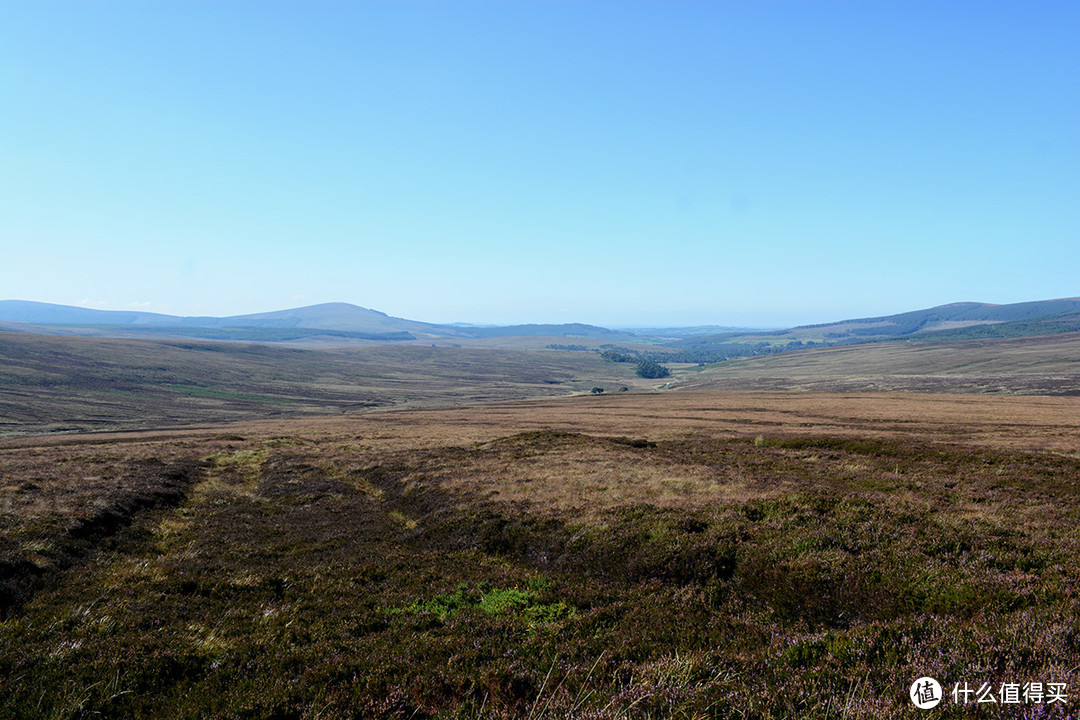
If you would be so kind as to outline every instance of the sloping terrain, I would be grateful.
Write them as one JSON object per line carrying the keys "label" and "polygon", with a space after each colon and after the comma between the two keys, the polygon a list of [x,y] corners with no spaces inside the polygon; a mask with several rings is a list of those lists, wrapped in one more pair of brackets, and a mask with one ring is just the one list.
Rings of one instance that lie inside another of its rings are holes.
{"label": "sloping terrain", "polygon": [[0,321],[14,330],[42,334],[78,335],[97,337],[141,338],[148,337],[189,337],[219,340],[274,343],[321,340],[399,342],[403,341],[531,336],[572,337],[633,341],[636,336],[631,333],[578,323],[499,326],[474,326],[426,323],[390,316],[382,312],[346,303],[327,303],[278,311],[223,317],[186,317],[141,312],[105,311],[35,302],[6,300],[0,302]]}
{"label": "sloping terrain", "polygon": [[[0,321],[36,324],[52,324],[73,325],[98,323],[103,324],[177,324],[181,318],[164,314],[132,311],[108,311],[33,301],[11,300],[0,300]],[[211,322],[213,318],[204,318]]]}
{"label": "sloping terrain", "polygon": [[682,372],[676,387],[722,389],[849,391],[899,390],[927,392],[959,392],[1080,395],[1080,333],[1064,333],[1040,337],[932,342],[875,343],[811,349],[721,362],[696,371]]}
{"label": "sloping terrain", "polygon": [[195,316],[180,316],[134,311],[109,311],[28,301],[0,300],[0,320],[41,325],[147,326],[180,328],[195,327],[212,328],[239,327],[309,328],[344,331],[369,332],[387,332],[430,331],[441,326],[392,317],[381,312],[345,303],[328,303],[278,311],[223,317]]}
{"label": "sloping terrain", "polygon": [[1067,314],[1074,315],[1080,313],[1080,298],[1025,302],[1003,305],[980,303],[955,303],[928,309],[875,318],[845,321],[844,323],[821,326],[834,329],[843,324],[845,332],[855,336],[901,336],[956,327],[967,327],[979,324],[992,324],[1029,321]]}
{"label": "sloping terrain", "polygon": [[1020,337],[1080,331],[1080,297],[999,305],[980,303],[957,303],[887,316],[855,319],[778,330],[747,333],[726,333],[696,336],[670,343],[674,347],[685,351],[712,352],[722,355],[725,349],[733,346],[752,350],[757,348],[759,354],[786,349],[799,349],[805,345],[829,345],[859,343],[873,341],[918,339],[927,340],[953,340],[990,337]]}
{"label": "sloping terrain", "polygon": [[538,397],[586,392],[597,386],[608,389],[651,387],[654,383],[635,377],[632,367],[607,363],[596,354],[540,350],[467,349],[380,345],[362,349],[306,350],[259,344],[103,339],[0,332],[0,434],[138,428],[296,415],[352,413],[378,407],[411,406]]}
{"label": "sloping terrain", "polygon": [[1080,331],[1080,299],[1071,298],[1001,305],[958,303],[888,316],[858,319],[772,331],[744,331],[717,333],[710,327],[625,331],[578,323],[495,326],[422,323],[346,303],[328,303],[278,311],[226,317],[181,317],[151,313],[106,311],[16,300],[0,301],[0,327],[15,332],[121,338],[196,338],[212,340],[303,345],[368,345],[375,343],[455,344],[518,347],[524,344],[542,347],[537,341],[574,338],[586,341],[590,347],[619,344],[620,349],[635,343],[653,343],[653,361],[665,355],[678,362],[709,362],[797,350],[807,347],[909,339],[933,341],[1001,337],[1020,337]]}
{"label": "sloping terrain", "polygon": [[367,332],[448,333],[443,326],[393,317],[378,311],[341,302],[322,304],[278,311],[220,318],[220,327],[243,327],[247,326],[308,328],[344,331]]}
{"label": "sloping terrain", "polygon": [[261,344],[103,339],[0,332],[0,434],[147,428],[172,425],[319,414],[347,414],[381,408],[544,397],[586,392],[598,386],[608,391],[668,388],[846,391],[891,390],[1061,395],[1080,395],[1080,335],[1070,333],[1043,337],[932,343],[879,343],[815,349],[736,360],[705,366],[672,364],[673,377],[654,381],[636,376],[634,363],[610,362],[597,352],[539,349],[466,348],[375,345],[365,348],[314,350]]}

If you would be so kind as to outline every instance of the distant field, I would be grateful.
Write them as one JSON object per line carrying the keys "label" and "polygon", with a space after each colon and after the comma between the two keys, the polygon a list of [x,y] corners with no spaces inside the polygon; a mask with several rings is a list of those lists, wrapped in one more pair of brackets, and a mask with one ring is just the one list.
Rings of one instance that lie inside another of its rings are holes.
{"label": "distant field", "polygon": [[693,387],[701,389],[790,390],[829,392],[867,391],[959,392],[1080,396],[1080,332],[1030,338],[973,340],[928,343],[920,342],[887,342],[806,350],[790,353],[727,361],[709,366],[700,372],[682,377]]}
{"label": "distant field", "polygon": [[650,388],[658,383],[635,377],[632,365],[605,362],[594,353],[539,350],[477,349],[384,345],[350,349],[315,350],[266,345],[188,341],[129,340],[0,333],[0,434],[121,429],[301,415],[354,413],[374,408],[418,406],[564,395],[603,387],[610,393],[622,388]]}
{"label": "distant field", "polygon": [[437,347],[394,344],[355,348],[319,349],[189,340],[130,340],[0,333],[0,434],[145,428],[322,414],[346,414],[396,407],[415,407],[570,395],[601,387],[607,392],[672,388],[825,391],[906,391],[1065,395],[1080,395],[1080,335],[1074,333],[1034,338],[933,343],[883,343],[809,350],[729,361],[708,366],[669,364],[674,376],[660,381],[636,377],[633,363],[607,362],[594,352],[544,349],[553,340],[570,347],[596,346],[597,341],[560,338],[523,338],[520,349],[485,347]]}
{"label": "distant field", "polygon": [[912,681],[929,674],[945,686],[1036,682],[1067,684],[1067,705],[957,705],[947,697],[943,718],[1075,717],[1080,668],[1080,404],[1077,398],[941,394],[711,392],[679,390],[247,422],[184,430],[9,438],[0,444],[0,714],[14,718],[888,718],[927,717],[906,699]]}

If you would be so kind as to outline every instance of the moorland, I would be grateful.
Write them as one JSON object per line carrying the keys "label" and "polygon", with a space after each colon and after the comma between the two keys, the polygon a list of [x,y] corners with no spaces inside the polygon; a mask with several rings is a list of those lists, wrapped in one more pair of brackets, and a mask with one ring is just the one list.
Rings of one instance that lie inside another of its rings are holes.
{"label": "moorland", "polygon": [[[23,332],[0,335],[0,716],[18,718],[897,718],[925,716],[907,697],[913,680],[932,675],[946,688],[941,713],[959,717],[1075,717],[1080,656],[1080,349],[1076,334],[845,344],[706,363],[669,363],[671,378],[649,379],[596,350],[601,339],[533,336],[510,346],[433,347],[418,342],[323,348],[171,338],[109,338]],[[1004,703],[1004,687],[1036,682],[1067,690],[1059,701]],[[959,686],[992,689],[997,703],[957,702],[948,692]],[[653,352],[645,342],[618,351]]]}
{"label": "moorland", "polygon": [[395,407],[518,399],[588,392],[595,386],[614,392],[622,388],[647,388],[658,384],[636,376],[633,364],[606,362],[596,353],[547,350],[479,349],[396,345],[314,350],[277,345],[180,340],[115,339],[0,333],[0,434],[137,429],[259,418],[352,413]]}
{"label": "moorland", "polygon": [[669,378],[642,378],[636,371],[641,356],[665,360],[665,347],[640,343],[619,343],[617,351],[589,348],[587,339],[543,336],[491,338],[465,348],[400,343],[315,348],[276,343],[215,342],[198,339],[107,338],[0,332],[0,435],[155,428],[215,422],[366,412],[373,410],[574,395],[600,388],[612,392],[676,388],[683,392],[706,389],[762,390],[962,392],[1080,396],[1080,332],[1029,337],[917,342],[887,342],[818,347],[706,363],[664,362]]}
{"label": "moorland", "polygon": [[[926,674],[947,683],[1076,682],[1080,656],[1080,445],[1075,398],[970,395],[705,392],[624,394],[230,424],[198,429],[17,437],[0,443],[3,507],[0,708],[8,717],[435,717],[502,718],[907,717],[919,712],[906,699],[910,682]],[[1018,708],[956,705],[950,717],[1016,717]],[[1063,716],[1059,705],[1020,707],[1030,716]]]}

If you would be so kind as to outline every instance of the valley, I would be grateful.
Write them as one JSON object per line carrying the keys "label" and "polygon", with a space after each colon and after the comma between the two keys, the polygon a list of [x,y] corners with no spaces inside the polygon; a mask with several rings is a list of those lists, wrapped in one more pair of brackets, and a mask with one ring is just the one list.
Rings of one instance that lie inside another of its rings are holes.
{"label": "valley", "polygon": [[[15,718],[643,718],[907,718],[918,712],[906,697],[912,680],[930,674],[947,685],[1041,681],[1073,689],[1080,683],[1080,484],[1080,341],[1075,333],[933,341],[901,340],[794,349],[710,362],[681,362],[677,346],[560,335],[479,336],[448,341],[279,343],[27,332],[0,332],[0,715]],[[953,718],[1014,717],[1008,710],[952,703]],[[640,377],[641,360],[661,361],[668,377]],[[1030,707],[1048,717],[1064,717],[1068,707]]]}

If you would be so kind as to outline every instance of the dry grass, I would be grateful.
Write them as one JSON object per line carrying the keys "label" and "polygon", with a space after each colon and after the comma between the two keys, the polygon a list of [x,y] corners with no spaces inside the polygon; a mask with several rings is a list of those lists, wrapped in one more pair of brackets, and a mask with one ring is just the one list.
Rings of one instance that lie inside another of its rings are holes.
{"label": "dry grass", "polygon": [[[347,417],[288,419],[160,431],[15,438],[0,442],[0,561],[7,617],[0,624],[0,715],[15,717],[221,717],[429,718],[910,717],[905,686],[924,672],[949,680],[1077,681],[1080,556],[1080,402],[1074,398],[882,394],[805,394],[675,391],[371,413]],[[956,717],[1007,717],[999,710],[952,708]]]}
{"label": "dry grass", "polygon": [[729,361],[710,366],[703,371],[683,375],[684,386],[704,390],[729,390],[843,392],[890,391],[949,392],[1080,396],[1080,333],[1062,334],[1036,337],[938,342],[887,342],[814,349]]}
{"label": "dry grass", "polygon": [[192,341],[127,340],[0,333],[0,435],[166,427],[184,424],[359,413],[375,408],[417,407],[565,395],[589,391],[593,386],[643,388],[653,385],[635,376],[631,365],[604,362],[597,354],[533,349],[460,348],[404,346],[376,346],[359,349],[307,350],[278,346]]}

